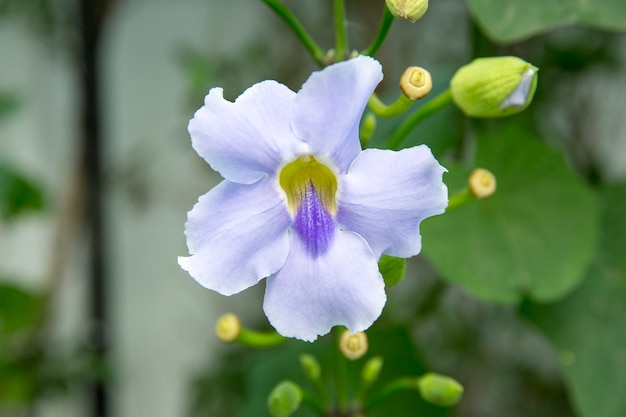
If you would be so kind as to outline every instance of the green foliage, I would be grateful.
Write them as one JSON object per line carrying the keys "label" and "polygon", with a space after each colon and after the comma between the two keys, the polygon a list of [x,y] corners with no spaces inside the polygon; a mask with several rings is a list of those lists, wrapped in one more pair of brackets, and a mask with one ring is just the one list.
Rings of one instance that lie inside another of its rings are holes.
{"label": "green foliage", "polygon": [[[599,210],[595,195],[570,169],[560,154],[541,141],[518,130],[506,129],[478,139],[476,165],[491,170],[497,179],[498,189],[492,197],[476,201],[465,207],[431,219],[422,226],[424,245],[423,252],[437,267],[444,278],[460,285],[477,297],[489,301],[516,303],[524,296],[543,301],[557,300],[579,284],[593,256],[598,235]],[[464,187],[468,174],[461,168],[449,164],[450,174],[444,177],[452,194]]]}
{"label": "green foliage", "polygon": [[402,258],[394,257],[383,254],[378,263],[379,269],[385,282],[385,287],[391,287],[397,285],[404,280],[406,273],[407,263],[406,259]]}
{"label": "green foliage", "polygon": [[13,114],[18,109],[20,104],[19,99],[15,95],[8,93],[4,91],[0,91],[0,120],[1,120]]}
{"label": "green foliage", "polygon": [[478,23],[492,40],[502,43],[509,43],[522,40],[536,34],[544,32],[554,28],[568,24],[578,23],[610,30],[626,29],[626,3],[622,0],[597,0],[589,1],[567,0],[523,0],[468,0],[471,12]]}
{"label": "green foliage", "polygon": [[623,211],[626,206],[626,184],[607,188],[604,193],[605,212],[603,220],[603,232],[596,262],[589,270],[583,284],[572,294],[558,303],[549,305],[527,304],[523,310],[526,316],[537,325],[552,343],[560,360],[567,383],[570,389],[573,404],[582,417],[621,417],[626,415],[626,403],[622,395],[626,390],[626,325],[626,239],[626,218]]}
{"label": "green foliage", "polygon": [[40,362],[40,356],[36,349],[31,349],[27,343],[39,320],[42,310],[42,299],[40,295],[15,285],[0,281],[0,404],[5,403],[19,404],[28,402],[35,396],[38,389],[38,366]]}
{"label": "green foliage", "polygon": [[41,314],[42,303],[42,299],[40,295],[17,286],[9,284],[4,282],[0,282],[0,335],[4,335],[12,333],[31,327]]}
{"label": "green foliage", "polygon": [[24,213],[31,211],[37,211],[43,209],[44,205],[43,197],[39,188],[29,180],[24,177],[11,166],[0,162],[0,216],[6,220],[12,219]]}

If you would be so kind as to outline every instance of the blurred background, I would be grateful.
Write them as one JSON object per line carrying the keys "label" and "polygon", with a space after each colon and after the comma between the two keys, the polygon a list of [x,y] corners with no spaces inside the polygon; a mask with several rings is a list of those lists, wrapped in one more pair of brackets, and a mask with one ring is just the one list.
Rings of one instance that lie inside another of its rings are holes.
{"label": "blurred background", "polygon": [[[187,253],[183,231],[187,210],[220,179],[193,150],[185,127],[210,87],[223,86],[226,98],[233,99],[253,83],[273,78],[296,90],[316,67],[288,28],[261,2],[254,0],[93,0],[1,0],[0,13],[0,415],[15,417],[142,416],[161,417],[182,416],[263,415],[249,398],[264,402],[262,373],[273,374],[271,357],[220,344],[212,333],[215,319],[225,311],[235,311],[250,325],[267,326],[262,311],[262,287],[227,299],[204,289],[177,266],[176,257]],[[397,97],[397,80],[406,65],[419,65],[431,70],[438,90],[444,89],[455,70],[476,56],[512,54],[521,56],[541,68],[536,101],[517,123],[529,123],[567,157],[568,164],[589,184],[606,184],[626,179],[626,37],[623,33],[569,24],[502,45],[484,34],[464,0],[436,0],[419,23],[397,22],[378,55],[386,76],[378,91],[387,102]],[[516,308],[479,301],[458,286],[443,282],[430,262],[420,257],[410,261],[410,278],[392,290],[378,339],[374,333],[371,344],[398,358],[408,355],[410,362],[389,363],[389,369],[420,371],[435,368],[456,375],[466,384],[466,399],[456,412],[428,408],[425,415],[492,416],[574,416],[553,351],[547,341],[518,317]],[[466,133],[468,121],[452,107],[426,123],[409,138],[408,145],[427,142],[439,158],[453,153]],[[377,32],[383,1],[347,1],[351,47],[364,49]],[[285,1],[325,49],[334,44],[330,1]],[[379,139],[398,124],[381,121]],[[399,353],[376,340],[395,340]],[[325,348],[323,340],[317,348],[298,344],[294,351]],[[255,363],[254,376],[244,376],[245,367]],[[418,401],[408,395],[399,405]],[[419,415],[416,408],[401,415]]]}

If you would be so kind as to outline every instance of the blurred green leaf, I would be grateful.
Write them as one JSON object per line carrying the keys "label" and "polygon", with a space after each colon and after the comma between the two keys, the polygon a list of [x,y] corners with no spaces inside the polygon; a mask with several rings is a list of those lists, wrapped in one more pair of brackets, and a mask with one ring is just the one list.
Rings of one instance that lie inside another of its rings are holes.
{"label": "blurred green leaf", "polygon": [[8,93],[4,91],[0,91],[0,120],[1,120],[13,114],[19,107],[19,100],[14,94]]}
{"label": "blurred green leaf", "polygon": [[597,262],[590,270],[583,284],[572,294],[560,302],[550,305],[526,304],[523,310],[526,316],[538,326],[552,343],[559,357],[574,405],[583,417],[621,417],[626,415],[626,402],[623,395],[626,390],[626,279],[626,218],[623,211],[626,206],[626,184],[606,189],[604,201],[606,209],[603,224],[603,234],[599,248]]}
{"label": "blurred green leaf", "polygon": [[579,23],[608,30],[621,30],[626,29],[626,3],[622,0],[597,0],[589,1],[567,0],[523,0],[468,0],[471,12],[478,23],[492,40],[502,43],[511,43],[560,26]]}
{"label": "blurred green leaf", "polygon": [[6,220],[11,219],[19,215],[29,211],[38,211],[44,208],[43,196],[39,188],[10,166],[0,162],[0,216]]}
{"label": "blurred green leaf", "polygon": [[[525,296],[542,301],[556,300],[578,285],[592,260],[598,236],[599,213],[596,195],[570,169],[562,156],[543,142],[514,129],[500,129],[495,135],[479,138],[476,165],[494,172],[499,187],[493,196],[426,221],[422,224],[423,252],[436,266],[445,279],[460,285],[479,298],[489,301],[515,303]],[[450,171],[444,178],[452,194],[465,186],[468,172],[458,167],[447,165]]]}
{"label": "blurred green leaf", "polygon": [[37,293],[32,292],[18,286],[2,282],[0,282],[0,334],[12,333],[19,330],[32,326],[38,319],[40,315],[42,306],[42,297]]}
{"label": "blurred green leaf", "polygon": [[407,266],[407,259],[390,256],[383,254],[378,262],[378,266],[384,280],[386,287],[391,287],[396,285],[401,282],[405,278]]}

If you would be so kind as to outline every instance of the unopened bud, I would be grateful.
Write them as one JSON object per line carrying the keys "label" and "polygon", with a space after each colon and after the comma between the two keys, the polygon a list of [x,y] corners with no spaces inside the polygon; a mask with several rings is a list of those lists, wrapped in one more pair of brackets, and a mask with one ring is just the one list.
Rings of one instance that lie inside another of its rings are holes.
{"label": "unopened bud", "polygon": [[413,23],[422,17],[426,13],[428,6],[428,0],[386,0],[387,7],[395,18],[407,19]]}
{"label": "unopened bud", "polygon": [[497,185],[495,176],[490,171],[480,168],[476,168],[471,174],[468,181],[468,187],[470,191],[476,198],[481,199],[489,197],[495,193]]}
{"label": "unopened bud", "polygon": [[520,112],[528,106],[533,98],[537,82],[537,68],[531,64],[517,57],[502,57],[479,58],[460,68],[453,77],[450,84],[451,93],[456,104],[463,112],[472,117],[497,117],[506,116]]}
{"label": "unopened bud", "polygon": [[273,417],[287,417],[294,413],[299,408],[302,401],[302,389],[292,381],[286,380],[279,383],[271,392],[268,398],[268,408]]}
{"label": "unopened bud", "polygon": [[367,383],[370,384],[376,381],[382,369],[384,361],[381,356],[375,356],[367,361],[363,367],[361,375],[362,379]]}
{"label": "unopened bud", "polygon": [[339,348],[342,353],[347,359],[351,360],[355,360],[360,358],[367,352],[368,348],[368,340],[366,334],[363,332],[357,332],[352,334],[346,329],[342,334],[340,338],[339,344]]}
{"label": "unopened bud", "polygon": [[232,313],[228,313],[219,317],[216,323],[215,328],[215,332],[217,336],[221,341],[229,343],[235,341],[239,335],[241,328],[241,324],[238,316]]}
{"label": "unopened bud", "polygon": [[309,354],[301,354],[299,358],[301,366],[307,376],[311,380],[318,380],[321,375],[321,368],[319,363],[315,357]]}
{"label": "unopened bud", "polygon": [[449,377],[433,373],[429,373],[418,379],[418,389],[423,399],[433,404],[445,407],[449,407],[454,405],[460,401],[463,391],[463,387],[455,380]]}
{"label": "unopened bud", "polygon": [[400,79],[400,87],[404,95],[413,100],[421,99],[422,98],[429,94],[432,88],[432,77],[428,71],[420,67],[413,66],[407,68],[403,73]]}

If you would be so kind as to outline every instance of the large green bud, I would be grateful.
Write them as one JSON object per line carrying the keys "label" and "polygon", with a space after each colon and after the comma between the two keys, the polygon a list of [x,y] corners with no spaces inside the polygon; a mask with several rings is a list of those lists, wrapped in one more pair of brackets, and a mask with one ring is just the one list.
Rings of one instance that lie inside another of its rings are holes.
{"label": "large green bud", "polygon": [[419,391],[423,399],[430,403],[445,407],[450,407],[458,403],[462,396],[463,392],[463,387],[455,380],[449,377],[433,373],[427,373],[419,379],[417,383]]}
{"label": "large green bud", "polygon": [[520,112],[528,106],[533,98],[537,82],[537,68],[531,64],[519,58],[510,56],[506,57],[479,58],[460,68],[453,77],[450,84],[452,96],[457,106],[466,114],[473,117],[499,117],[506,116]]}
{"label": "large green bud", "polygon": [[284,380],[274,387],[268,398],[268,408],[273,417],[287,417],[291,415],[299,408],[302,401],[302,391],[300,387],[293,382],[288,380]]}

